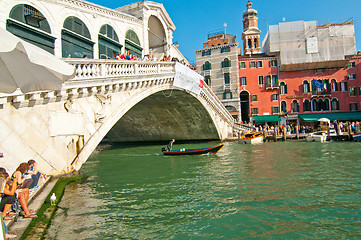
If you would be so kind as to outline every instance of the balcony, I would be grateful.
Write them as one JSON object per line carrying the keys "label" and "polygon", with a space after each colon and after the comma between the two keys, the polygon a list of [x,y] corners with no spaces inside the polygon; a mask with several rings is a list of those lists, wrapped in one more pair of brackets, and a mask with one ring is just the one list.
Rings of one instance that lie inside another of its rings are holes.
{"label": "balcony", "polygon": [[315,89],[311,91],[311,97],[327,96],[330,96],[331,94],[331,90],[329,89],[316,89],[315,91]]}
{"label": "balcony", "polygon": [[226,73],[230,73],[230,67],[223,67],[222,69],[222,73],[225,74]]}
{"label": "balcony", "polygon": [[203,76],[210,76],[211,74],[211,70],[204,70],[203,72]]}
{"label": "balcony", "polygon": [[277,82],[275,83],[266,83],[265,85],[266,89],[278,89],[279,87],[279,83]]}
{"label": "balcony", "polygon": [[224,84],[223,87],[223,91],[231,91],[231,86],[229,82],[228,84]]}

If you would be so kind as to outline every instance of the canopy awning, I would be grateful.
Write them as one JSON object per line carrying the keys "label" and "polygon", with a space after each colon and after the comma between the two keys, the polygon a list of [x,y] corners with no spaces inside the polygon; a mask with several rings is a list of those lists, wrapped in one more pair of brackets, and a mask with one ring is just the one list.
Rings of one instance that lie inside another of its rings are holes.
{"label": "canopy awning", "polygon": [[278,122],[281,121],[281,117],[278,115],[263,115],[261,116],[254,116],[255,123],[274,122]]}
{"label": "canopy awning", "polygon": [[337,120],[340,121],[352,121],[361,120],[361,112],[339,112],[335,113],[329,113],[309,114],[299,114],[299,117],[302,121],[307,122],[316,122],[321,118],[327,118],[331,121]]}

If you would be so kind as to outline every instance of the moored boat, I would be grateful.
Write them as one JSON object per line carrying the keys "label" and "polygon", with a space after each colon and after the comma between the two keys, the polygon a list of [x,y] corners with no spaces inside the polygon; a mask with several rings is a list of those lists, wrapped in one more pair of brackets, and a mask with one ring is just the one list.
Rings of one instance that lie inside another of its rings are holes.
{"label": "moored boat", "polygon": [[361,133],[356,133],[358,134],[353,134],[352,136],[352,140],[355,141],[360,142],[361,140]]}
{"label": "moored boat", "polygon": [[326,142],[327,140],[327,133],[324,131],[320,131],[318,132],[314,132],[309,134],[306,138],[307,141],[310,142]]}
{"label": "moored boat", "polygon": [[253,133],[248,133],[242,136],[242,137],[239,141],[246,144],[249,144],[262,143],[264,138],[263,139],[263,134],[260,132],[251,132]]}
{"label": "moored boat", "polygon": [[210,154],[215,154],[223,147],[224,143],[221,143],[221,144],[211,147],[207,148],[191,149],[184,149],[167,151],[166,148],[162,148],[162,151],[164,155],[193,155]]}

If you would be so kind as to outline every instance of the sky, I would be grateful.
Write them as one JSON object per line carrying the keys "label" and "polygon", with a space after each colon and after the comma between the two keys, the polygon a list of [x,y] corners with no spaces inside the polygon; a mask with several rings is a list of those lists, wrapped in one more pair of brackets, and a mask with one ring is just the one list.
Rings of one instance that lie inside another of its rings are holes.
{"label": "sky", "polygon": [[[227,23],[226,34],[237,35],[237,41],[241,47],[242,45],[241,35],[243,30],[242,15],[246,8],[247,0],[152,0],[155,2],[162,3],[176,27],[176,29],[173,33],[173,42],[179,42],[179,49],[182,53],[191,63],[195,63],[196,59],[195,50],[202,48],[204,42],[207,42],[207,34],[221,30],[224,30],[224,23]],[[361,52],[361,0],[295,0],[291,1],[279,0],[251,0],[254,9],[258,11],[258,26],[261,31],[261,39],[263,40],[266,34],[269,25],[275,25],[284,21],[288,22],[301,20],[308,21],[316,20],[321,24],[354,21],[356,44],[356,50]],[[140,1],[135,0],[87,0],[90,2],[113,9]]]}

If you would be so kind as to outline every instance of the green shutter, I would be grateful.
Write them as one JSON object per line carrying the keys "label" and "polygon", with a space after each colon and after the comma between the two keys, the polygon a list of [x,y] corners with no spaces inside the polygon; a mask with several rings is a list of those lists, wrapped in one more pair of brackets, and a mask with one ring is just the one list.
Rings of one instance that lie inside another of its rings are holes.
{"label": "green shutter", "polygon": [[27,25],[19,23],[8,18],[7,22],[6,29],[10,32],[22,39],[35,45],[47,51],[52,54],[54,54],[55,42],[56,38],[50,35],[37,30],[36,29],[27,27]]}
{"label": "green shutter", "polygon": [[93,48],[94,42],[93,42],[86,38],[76,34],[66,29],[62,29],[62,56],[65,58],[71,57],[72,58],[81,58],[85,55],[89,58],[93,58]]}
{"label": "green shutter", "polygon": [[138,56],[142,56],[142,52],[143,48],[135,43],[127,39],[125,39],[125,48],[132,54]]}

